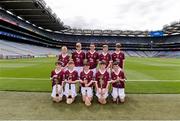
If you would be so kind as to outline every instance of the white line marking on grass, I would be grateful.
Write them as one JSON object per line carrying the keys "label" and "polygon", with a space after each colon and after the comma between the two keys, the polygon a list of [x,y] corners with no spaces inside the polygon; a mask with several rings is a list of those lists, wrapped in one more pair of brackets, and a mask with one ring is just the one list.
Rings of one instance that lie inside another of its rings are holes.
{"label": "white line marking on grass", "polygon": [[0,80],[6,79],[11,80],[50,80],[50,77],[49,79],[47,78],[24,78],[10,77],[0,77]]}
{"label": "white line marking on grass", "polygon": [[[127,80],[127,82],[180,82],[180,80],[154,80],[148,79],[150,80],[146,79],[144,80]],[[24,78],[10,77],[0,77],[0,80],[6,79],[11,80],[51,80],[48,78]]]}
{"label": "white line marking on grass", "polygon": [[149,81],[154,82],[180,82],[180,80],[154,80],[148,79],[150,80],[125,80],[131,82],[137,82],[135,81],[140,82],[151,82]]}

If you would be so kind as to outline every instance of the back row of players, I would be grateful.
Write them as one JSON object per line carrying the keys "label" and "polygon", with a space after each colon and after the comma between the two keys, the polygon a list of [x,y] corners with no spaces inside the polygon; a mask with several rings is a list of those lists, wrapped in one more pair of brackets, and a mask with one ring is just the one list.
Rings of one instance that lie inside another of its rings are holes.
{"label": "back row of players", "polygon": [[52,88],[52,94],[51,94],[53,101],[58,102],[62,100],[63,95],[65,95],[67,104],[71,104],[75,99],[77,95],[76,88],[76,83],[80,83],[81,87],[82,100],[84,101],[87,106],[91,105],[91,103],[93,96],[93,87],[95,87],[96,91],[96,96],[98,97],[98,101],[102,104],[106,104],[106,99],[108,96],[109,85],[112,84],[112,93],[113,101],[116,102],[124,102],[125,100],[125,75],[123,70],[124,66],[125,55],[124,54],[121,50],[121,44],[117,42],[115,50],[112,54],[112,56],[108,51],[108,45],[103,45],[101,54],[96,51],[95,48],[95,44],[90,44],[90,49],[86,54],[82,49],[81,43],[76,43],[76,50],[71,54],[73,55],[68,55],[68,50],[66,46],[61,47],[61,53],[59,56],[58,61],[54,64],[56,65],[55,69],[51,72]]}

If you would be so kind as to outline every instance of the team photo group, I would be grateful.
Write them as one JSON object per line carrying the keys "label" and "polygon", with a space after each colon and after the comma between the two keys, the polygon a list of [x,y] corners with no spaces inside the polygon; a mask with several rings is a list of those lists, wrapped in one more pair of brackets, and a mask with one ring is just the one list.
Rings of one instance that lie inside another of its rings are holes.
{"label": "team photo group", "polygon": [[110,53],[108,49],[108,45],[102,45],[102,51],[96,51],[95,44],[91,43],[88,50],[86,52],[82,50],[82,46],[81,43],[76,43],[76,49],[70,54],[68,53],[68,49],[66,46],[62,46],[60,54],[58,58],[57,62],[55,62],[55,69],[51,72],[51,76],[50,78],[52,82],[52,93],[51,95],[53,102],[61,102],[64,95],[66,98],[66,103],[69,104],[73,103],[79,91],[82,96],[82,99],[86,106],[90,106],[94,95],[96,95],[100,104],[107,104],[107,96],[111,96],[114,103],[124,103],[125,99],[125,83],[126,77],[124,72],[124,68],[125,56],[121,49],[121,44],[119,43],[116,44],[113,52]]}

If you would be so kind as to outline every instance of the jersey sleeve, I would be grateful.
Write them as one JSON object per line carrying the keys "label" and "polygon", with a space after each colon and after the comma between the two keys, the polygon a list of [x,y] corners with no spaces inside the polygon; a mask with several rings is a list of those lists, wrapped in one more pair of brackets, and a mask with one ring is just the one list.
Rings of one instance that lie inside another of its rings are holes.
{"label": "jersey sleeve", "polygon": [[108,54],[109,58],[109,60],[111,60],[111,56],[112,55]]}
{"label": "jersey sleeve", "polygon": [[99,53],[97,51],[96,61],[100,60],[99,59]]}
{"label": "jersey sleeve", "polygon": [[99,80],[98,79],[98,73],[96,73],[95,76],[95,81]]}
{"label": "jersey sleeve", "polygon": [[86,55],[84,51],[83,54],[83,60],[86,59]]}
{"label": "jersey sleeve", "polygon": [[79,77],[82,81],[83,79],[82,75],[83,76],[82,72],[81,71],[80,73],[80,77]]}
{"label": "jersey sleeve", "polygon": [[123,61],[125,58],[125,54],[123,52]]}
{"label": "jersey sleeve", "polygon": [[53,71],[51,71],[50,77],[52,80],[53,75]]}
{"label": "jersey sleeve", "polygon": [[74,58],[75,52],[72,52],[72,56],[71,56],[74,62]]}
{"label": "jersey sleeve", "polygon": [[80,79],[78,77],[78,73],[79,72],[75,71],[75,80],[76,80]]}
{"label": "jersey sleeve", "polygon": [[124,71],[121,71],[122,77],[124,79],[125,79],[125,75]]}
{"label": "jersey sleeve", "polygon": [[58,61],[60,61],[61,60],[60,53],[58,56]]}
{"label": "jersey sleeve", "polygon": [[112,61],[116,60],[114,58],[114,53],[112,53],[111,56]]}
{"label": "jersey sleeve", "polygon": [[88,52],[86,52],[85,55],[85,59],[88,59]]}

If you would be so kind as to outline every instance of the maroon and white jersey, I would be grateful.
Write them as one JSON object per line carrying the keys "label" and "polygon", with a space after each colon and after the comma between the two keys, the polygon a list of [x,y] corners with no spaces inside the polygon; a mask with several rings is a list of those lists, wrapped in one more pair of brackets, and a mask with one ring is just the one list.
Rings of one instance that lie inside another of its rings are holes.
{"label": "maroon and white jersey", "polygon": [[77,52],[79,51],[74,51],[72,54],[72,58],[74,62],[76,67],[83,66],[83,62],[85,58],[85,53],[83,51]]}
{"label": "maroon and white jersey", "polygon": [[63,62],[62,63],[63,68],[64,67],[68,64],[70,57],[68,54],[62,55],[64,54],[60,54],[58,60],[59,61]]}
{"label": "maroon and white jersey", "polygon": [[[87,82],[87,84],[93,80],[93,73],[90,69],[88,72],[86,72],[83,70],[80,74],[80,78],[83,82],[86,78]],[[82,87],[85,87],[85,84],[81,84]],[[94,85],[92,84],[88,87],[92,87]]]}
{"label": "maroon and white jersey", "polygon": [[[120,79],[125,79],[125,75],[123,71],[120,69],[116,72],[113,70],[112,69],[111,76],[112,81],[113,80],[117,80],[118,76]],[[120,81],[118,82],[116,82],[112,84],[113,87],[118,88],[125,88],[125,82],[123,81],[118,80]]]}
{"label": "maroon and white jersey", "polygon": [[113,62],[118,61],[119,63],[119,65],[122,69],[123,67],[123,61],[125,58],[125,56],[123,52],[118,52],[120,53],[114,52],[112,55],[112,60]]}
{"label": "maroon and white jersey", "polygon": [[72,70],[66,70],[65,75],[65,79],[70,80],[68,79],[72,79],[72,81],[74,81],[78,80],[78,72],[75,70],[70,71]]}
{"label": "maroon and white jersey", "polygon": [[109,80],[110,80],[109,74],[107,70],[106,69],[103,73],[99,68],[99,70],[96,74],[96,79],[98,87],[99,88],[106,88],[107,85]]}
{"label": "maroon and white jersey", "polygon": [[58,70],[53,70],[51,73],[52,85],[53,87],[56,83],[54,79],[57,78],[58,80],[58,84],[62,85],[62,81],[64,81],[65,77],[64,71],[63,70],[57,71]]}
{"label": "maroon and white jersey", "polygon": [[96,51],[92,52],[88,51],[86,54],[86,58],[88,62],[90,65],[90,69],[92,69],[96,68],[96,67],[98,63],[99,55]]}
{"label": "maroon and white jersey", "polygon": [[99,61],[105,61],[106,63],[106,68],[109,64],[110,59],[111,61],[111,55],[108,53],[104,53],[102,52],[99,56]]}

